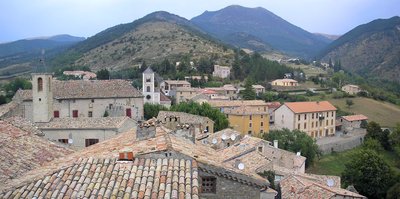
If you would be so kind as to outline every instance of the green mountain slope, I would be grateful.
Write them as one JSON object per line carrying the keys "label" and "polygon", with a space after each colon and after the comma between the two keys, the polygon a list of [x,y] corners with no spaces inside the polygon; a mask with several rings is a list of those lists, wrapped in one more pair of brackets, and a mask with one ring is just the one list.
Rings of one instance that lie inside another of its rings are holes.
{"label": "green mountain slope", "polygon": [[[312,34],[288,22],[271,12],[263,8],[248,8],[240,6],[230,6],[220,10],[211,12],[207,11],[200,15],[191,19],[192,22],[210,34],[226,42],[232,42],[232,36],[236,33],[245,33],[252,36],[253,38],[257,38],[264,43],[268,48],[264,50],[269,50],[270,46],[273,48],[295,56],[310,57],[323,48],[331,41],[324,37]],[[248,42],[239,37],[236,41],[240,41],[242,42],[231,43],[242,47],[248,47]],[[254,50],[260,50],[257,46]]]}
{"label": "green mountain slope", "polygon": [[131,23],[118,25],[103,31],[74,46],[65,53],[53,60],[54,65],[81,65],[88,66],[94,70],[106,68],[111,69],[121,69],[138,65],[144,61],[147,63],[153,63],[160,62],[166,58],[172,61],[180,61],[184,58],[192,60],[197,60],[201,57],[206,57],[217,56],[220,64],[230,63],[233,59],[233,51],[218,41],[213,39],[196,27],[192,25],[189,21],[176,15],[161,11],[150,14]]}
{"label": "green mountain slope", "polygon": [[333,60],[340,60],[342,67],[347,70],[365,76],[375,77],[400,82],[400,17],[396,16],[389,19],[378,19],[366,24],[360,25],[342,36],[333,42],[318,55],[324,60],[328,60],[330,58]]}

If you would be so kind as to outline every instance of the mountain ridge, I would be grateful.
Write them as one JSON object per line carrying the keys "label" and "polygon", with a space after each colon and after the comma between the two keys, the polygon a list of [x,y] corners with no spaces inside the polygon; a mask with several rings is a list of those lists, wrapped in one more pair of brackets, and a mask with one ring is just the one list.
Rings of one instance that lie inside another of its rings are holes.
{"label": "mountain ridge", "polygon": [[200,15],[192,18],[191,21],[205,31],[221,40],[226,42],[225,36],[233,33],[242,32],[246,33],[262,40],[268,46],[272,46],[273,48],[293,55],[310,57],[320,49],[324,48],[329,43],[328,39],[314,35],[297,26],[290,23],[266,9],[261,7],[254,8],[250,8],[234,5],[215,11],[206,11]]}

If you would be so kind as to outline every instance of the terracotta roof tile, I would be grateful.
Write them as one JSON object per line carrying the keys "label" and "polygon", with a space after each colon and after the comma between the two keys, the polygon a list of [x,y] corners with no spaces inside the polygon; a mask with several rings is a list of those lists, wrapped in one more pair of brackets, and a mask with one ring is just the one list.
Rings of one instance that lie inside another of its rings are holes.
{"label": "terracotta roof tile", "polygon": [[313,101],[315,102],[288,102],[283,104],[286,106],[295,113],[306,113],[313,112],[332,111],[336,111],[337,109],[331,103],[327,101],[323,101],[317,102]]}
{"label": "terracotta roof tile", "polygon": [[[0,121],[0,187],[7,183],[8,180],[19,177],[29,171],[37,168],[47,163],[56,158],[64,156],[73,152],[72,150],[57,145],[34,134],[38,131],[34,127],[33,129],[24,127],[22,118],[19,125],[26,130],[21,129],[8,122],[4,121]],[[12,123],[16,120],[9,119]]]}
{"label": "terracotta roof tile", "polygon": [[162,121],[167,117],[179,117],[180,119],[180,123],[190,124],[194,124],[203,123],[208,121],[212,123],[214,123],[214,121],[213,121],[207,117],[196,115],[191,114],[183,112],[167,111],[160,111],[158,114],[157,119],[161,121]]}
{"label": "terracotta roof tile", "polygon": [[114,129],[119,128],[122,124],[128,120],[132,120],[128,117],[105,117],[95,118],[82,117],[78,118],[53,118],[50,122],[46,123],[41,123],[37,125],[41,129],[99,129]]}
{"label": "terracotta roof tile", "polygon": [[354,115],[342,116],[342,118],[348,121],[357,121],[364,120],[368,120],[368,117],[364,116],[366,115],[359,114],[358,115]]}
{"label": "terracotta roof tile", "polygon": [[280,181],[281,192],[282,194],[282,198],[331,198],[335,197],[352,198],[367,198],[359,194],[334,186],[328,186],[327,181],[322,181],[319,179],[309,175],[289,175]]}
{"label": "terracotta roof tile", "polygon": [[264,106],[268,105],[262,100],[209,100],[208,103],[213,107],[238,107],[243,105],[248,106]]}
{"label": "terracotta roof tile", "polygon": [[242,106],[238,107],[236,107],[232,109],[226,110],[225,109],[224,113],[232,115],[261,115],[268,114],[268,110],[267,107],[264,111],[264,109],[260,109],[260,107]]}

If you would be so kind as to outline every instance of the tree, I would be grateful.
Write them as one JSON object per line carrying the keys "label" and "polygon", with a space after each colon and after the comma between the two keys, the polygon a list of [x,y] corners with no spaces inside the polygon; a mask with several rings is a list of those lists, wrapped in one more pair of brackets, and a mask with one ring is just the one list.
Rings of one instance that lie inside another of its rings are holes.
{"label": "tree", "polygon": [[396,126],[396,127],[393,132],[389,135],[389,142],[391,147],[398,156],[400,157],[400,124],[399,122]]}
{"label": "tree", "polygon": [[97,77],[97,79],[102,80],[108,80],[110,77],[110,73],[107,69],[104,69],[100,70],[96,73]]}
{"label": "tree", "polygon": [[6,96],[2,95],[0,95],[0,105],[3,104],[7,103],[7,99]]}
{"label": "tree", "polygon": [[240,90],[240,95],[241,95],[243,99],[248,100],[252,100],[256,99],[256,93],[253,88],[252,85],[253,85],[253,81],[249,79],[247,79],[245,85],[245,89],[241,91]]}
{"label": "tree", "polygon": [[291,131],[286,128],[282,130],[272,130],[267,134],[264,135],[264,139],[273,142],[273,140],[278,140],[279,148],[290,151],[295,152],[301,152],[302,155],[307,158],[306,161],[306,167],[312,164],[315,158],[319,153],[318,147],[313,139],[304,132],[297,130],[298,129]]}
{"label": "tree", "polygon": [[367,128],[367,134],[365,138],[368,139],[374,139],[378,140],[385,149],[386,150],[390,150],[389,137],[390,132],[388,130],[382,131],[382,130],[379,124],[373,121],[372,121],[368,123]]}
{"label": "tree", "polygon": [[155,104],[145,103],[144,106],[144,118],[147,120],[158,116],[159,111],[168,111],[168,108],[165,107],[159,104]]}
{"label": "tree", "polygon": [[399,182],[395,184],[387,191],[387,197],[385,198],[390,199],[399,199],[400,197],[400,182]]}
{"label": "tree", "polygon": [[218,109],[213,108],[207,103],[203,103],[201,104],[193,102],[184,102],[176,105],[174,105],[169,109],[172,111],[185,112],[191,114],[207,117],[214,121],[214,131],[218,131],[226,128],[229,126],[229,122],[225,115],[226,114],[221,113]]}
{"label": "tree", "polygon": [[345,186],[352,185],[363,195],[367,196],[369,198],[384,198],[386,192],[393,182],[393,175],[391,170],[389,166],[375,151],[369,150],[361,150],[352,156],[351,161],[345,165],[345,169],[342,175],[342,179],[345,185]]}
{"label": "tree", "polygon": [[353,100],[349,99],[346,99],[346,104],[349,109],[353,104],[354,106],[354,104]]}

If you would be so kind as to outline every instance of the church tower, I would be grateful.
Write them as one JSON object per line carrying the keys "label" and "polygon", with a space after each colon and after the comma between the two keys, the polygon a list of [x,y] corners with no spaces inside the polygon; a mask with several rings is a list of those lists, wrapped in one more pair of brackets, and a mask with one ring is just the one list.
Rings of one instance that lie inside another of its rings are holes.
{"label": "church tower", "polygon": [[142,92],[143,92],[144,99],[144,103],[159,104],[160,104],[160,94],[158,90],[155,85],[155,74],[153,70],[149,67],[143,72]]}
{"label": "church tower", "polygon": [[52,81],[52,74],[48,73],[33,73],[32,76],[32,86],[33,108],[33,121],[36,122],[48,122],[51,120],[53,112],[53,104]]}

